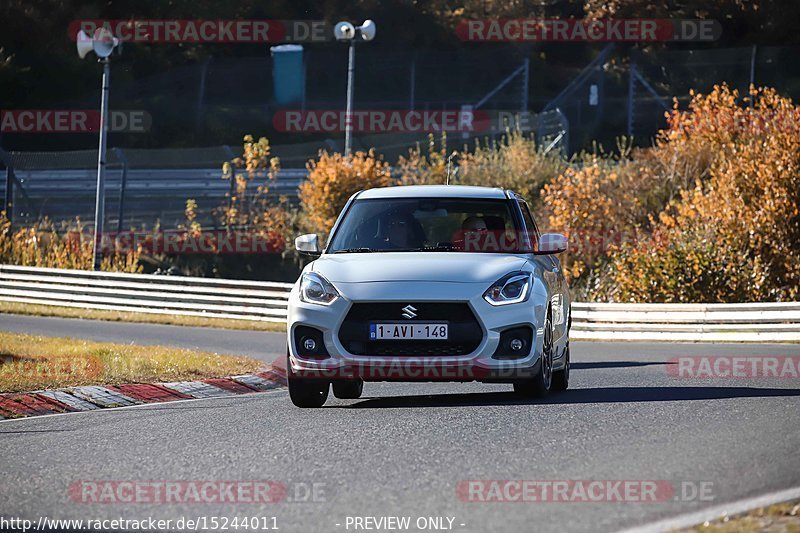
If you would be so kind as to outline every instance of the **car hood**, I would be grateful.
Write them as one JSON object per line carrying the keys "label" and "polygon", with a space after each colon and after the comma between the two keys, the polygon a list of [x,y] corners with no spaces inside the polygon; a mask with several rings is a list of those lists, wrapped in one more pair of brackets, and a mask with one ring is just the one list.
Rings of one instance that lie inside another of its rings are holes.
{"label": "car hood", "polygon": [[332,282],[344,282],[348,283],[394,281],[425,281],[471,283],[482,282],[491,283],[510,272],[522,269],[526,262],[525,258],[513,255],[486,253],[432,252],[382,252],[377,253],[327,254],[323,255],[313,263],[312,270],[320,274]]}

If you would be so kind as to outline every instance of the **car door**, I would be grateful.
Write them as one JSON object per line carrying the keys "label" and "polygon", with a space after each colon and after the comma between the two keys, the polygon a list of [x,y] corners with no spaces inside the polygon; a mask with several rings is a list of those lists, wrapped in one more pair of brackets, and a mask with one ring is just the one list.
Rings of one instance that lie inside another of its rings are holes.
{"label": "car door", "polygon": [[[554,254],[536,256],[543,268],[545,281],[547,285],[550,296],[555,339],[559,339],[567,332],[568,310],[569,305],[568,296],[568,290],[558,257]],[[523,199],[518,199],[519,208],[528,231],[537,247],[540,234],[528,205]]]}

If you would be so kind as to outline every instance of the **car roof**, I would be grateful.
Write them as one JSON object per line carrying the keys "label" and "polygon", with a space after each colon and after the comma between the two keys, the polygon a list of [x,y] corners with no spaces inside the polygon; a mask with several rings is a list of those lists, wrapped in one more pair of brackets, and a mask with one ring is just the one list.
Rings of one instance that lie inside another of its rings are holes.
{"label": "car roof", "polygon": [[453,185],[407,185],[369,189],[360,193],[356,198],[361,199],[394,198],[471,198],[494,199],[508,199],[505,189],[475,186]]}

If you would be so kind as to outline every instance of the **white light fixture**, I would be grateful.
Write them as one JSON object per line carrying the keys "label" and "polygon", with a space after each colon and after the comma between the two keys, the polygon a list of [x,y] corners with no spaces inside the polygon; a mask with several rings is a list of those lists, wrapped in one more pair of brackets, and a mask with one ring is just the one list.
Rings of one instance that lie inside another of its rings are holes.
{"label": "white light fixture", "polygon": [[101,27],[96,30],[93,37],[88,35],[82,30],[78,32],[76,40],[77,51],[81,59],[85,58],[89,51],[94,51],[97,56],[102,59],[109,57],[115,47],[119,46],[119,39],[115,38],[108,29]]}
{"label": "white light fixture", "polygon": [[92,38],[82,30],[77,34],[76,42],[78,54],[81,59],[85,58],[89,51],[92,51]]}
{"label": "white light fixture", "polygon": [[346,22],[340,22],[336,24],[334,30],[334,34],[336,39],[341,41],[346,40],[351,40],[355,35],[355,28],[352,23]]}
{"label": "white light fixture", "polygon": [[376,32],[376,24],[371,20],[366,20],[359,28],[362,39],[366,41],[370,41],[375,38]]}

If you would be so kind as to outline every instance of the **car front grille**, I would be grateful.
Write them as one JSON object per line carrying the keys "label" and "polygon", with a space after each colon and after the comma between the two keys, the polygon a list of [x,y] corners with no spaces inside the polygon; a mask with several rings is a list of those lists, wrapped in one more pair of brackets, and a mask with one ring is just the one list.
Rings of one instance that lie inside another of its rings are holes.
{"label": "car front grille", "polygon": [[[467,303],[463,302],[444,303],[438,302],[381,302],[377,303],[354,303],[339,329],[339,340],[347,351],[354,355],[405,356],[456,356],[469,354],[477,349],[483,337],[482,328]],[[403,317],[403,308],[410,304],[415,308],[414,322],[439,322],[446,321],[449,325],[448,340],[369,340],[369,322],[412,322]]]}

